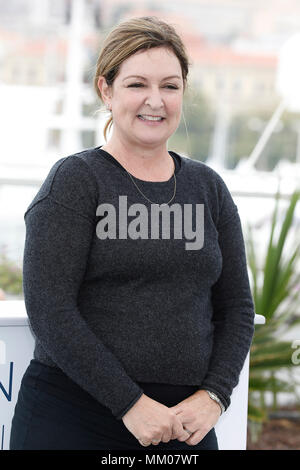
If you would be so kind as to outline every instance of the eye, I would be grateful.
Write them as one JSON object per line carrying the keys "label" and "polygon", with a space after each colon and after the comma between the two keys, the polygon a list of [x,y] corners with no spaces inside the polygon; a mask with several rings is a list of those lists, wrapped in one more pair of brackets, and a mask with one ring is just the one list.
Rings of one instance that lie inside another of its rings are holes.
{"label": "eye", "polygon": [[[130,87],[142,87],[145,85],[141,83],[134,83],[127,86]],[[179,88],[178,87],[174,85],[165,85],[165,88],[171,89],[175,90]]]}
{"label": "eye", "polygon": [[128,85],[128,87],[141,87],[144,85],[141,83],[135,83]]}

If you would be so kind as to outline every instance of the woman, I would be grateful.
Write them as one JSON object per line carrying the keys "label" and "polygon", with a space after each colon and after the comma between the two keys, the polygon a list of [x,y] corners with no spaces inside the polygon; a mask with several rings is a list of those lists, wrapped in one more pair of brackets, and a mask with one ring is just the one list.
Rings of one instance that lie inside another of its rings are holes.
{"label": "woman", "polygon": [[142,17],[120,23],[106,38],[98,60],[95,81],[97,93],[112,114],[104,131],[113,123],[112,135],[105,145],[62,158],[56,162],[25,214],[26,236],[23,271],[25,303],[36,342],[34,356],[23,378],[12,424],[10,449],[18,449],[219,449],[214,427],[221,413],[228,408],[232,391],[237,381],[252,340],[254,312],[248,277],[243,237],[237,208],[222,178],[205,164],[167,150],[167,141],[179,125],[184,91],[187,83],[188,61],[182,41],[172,27],[154,17]]}

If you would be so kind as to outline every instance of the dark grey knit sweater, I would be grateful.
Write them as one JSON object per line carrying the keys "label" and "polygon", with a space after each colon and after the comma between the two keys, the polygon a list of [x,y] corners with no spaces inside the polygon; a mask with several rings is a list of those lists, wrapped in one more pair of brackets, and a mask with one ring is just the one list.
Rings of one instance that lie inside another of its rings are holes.
{"label": "dark grey knit sweater", "polygon": [[[50,366],[57,367],[106,407],[120,420],[144,392],[139,382],[197,386],[215,392],[227,408],[252,340],[254,329],[254,307],[249,285],[243,236],[237,207],[220,175],[204,163],[169,152],[176,163],[176,195],[169,205],[159,206],[152,204],[142,196],[120,163],[99,147],[62,158],[53,165],[43,184],[25,213],[26,235],[23,264],[23,285],[26,309],[36,341],[34,358]],[[140,189],[152,202],[162,204],[169,201],[173,195],[174,177],[165,182],[151,182],[133,178]],[[155,219],[156,210],[164,207],[165,212]]]}

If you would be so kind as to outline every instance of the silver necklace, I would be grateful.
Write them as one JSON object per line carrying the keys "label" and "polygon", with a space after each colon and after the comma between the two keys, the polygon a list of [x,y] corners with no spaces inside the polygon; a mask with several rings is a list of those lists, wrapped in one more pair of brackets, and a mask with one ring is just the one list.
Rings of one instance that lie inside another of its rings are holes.
{"label": "silver necklace", "polygon": [[176,166],[174,161],[173,159],[174,165],[174,171],[173,175],[174,179],[174,192],[172,197],[168,202],[160,204],[161,203],[156,203],[152,201],[148,198],[143,193],[139,188],[136,183],[133,179],[132,175],[125,169],[125,170],[130,177],[132,181],[144,198],[148,200],[151,203],[157,205],[161,205],[161,206],[169,204],[174,198],[176,193],[176,179],[175,172]]}

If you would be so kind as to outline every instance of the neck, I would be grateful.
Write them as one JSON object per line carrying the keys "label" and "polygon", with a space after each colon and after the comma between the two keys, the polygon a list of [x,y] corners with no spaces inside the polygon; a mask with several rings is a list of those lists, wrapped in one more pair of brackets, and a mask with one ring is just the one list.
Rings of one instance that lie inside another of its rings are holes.
{"label": "neck", "polygon": [[170,178],[173,174],[175,170],[175,165],[173,159],[169,154],[166,146],[152,147],[151,148],[134,146],[122,143],[123,142],[115,142],[111,139],[108,143],[102,146],[102,149],[106,151],[119,161],[122,166],[130,173],[138,178],[147,180],[164,181]]}

